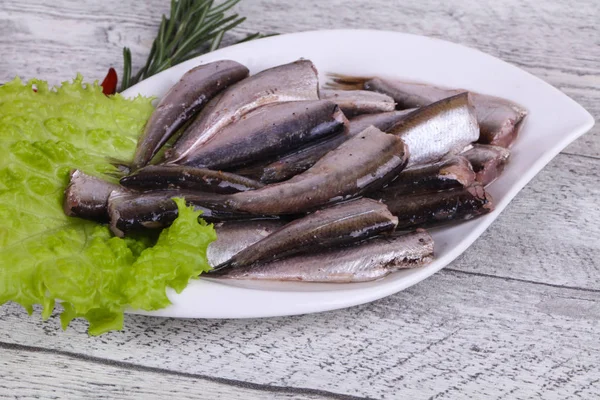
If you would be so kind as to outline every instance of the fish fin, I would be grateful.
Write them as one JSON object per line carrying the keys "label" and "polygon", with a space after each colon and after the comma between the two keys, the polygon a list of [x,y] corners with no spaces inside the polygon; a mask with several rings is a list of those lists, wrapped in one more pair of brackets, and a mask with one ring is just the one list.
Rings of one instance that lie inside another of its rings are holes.
{"label": "fish fin", "polygon": [[117,177],[122,177],[130,174],[148,165],[161,164],[165,164],[165,154],[170,151],[169,145],[165,145],[148,163],[141,165],[136,165],[134,161],[126,161],[111,157],[107,157],[106,160],[115,167],[118,171],[111,175]]}
{"label": "fish fin", "polygon": [[127,162],[111,157],[107,157],[107,161],[114,166],[117,170],[116,172],[107,174],[108,175],[119,178],[123,176],[128,175],[133,171],[133,167],[131,162]]}
{"label": "fish fin", "polygon": [[333,73],[326,73],[327,79],[324,88],[328,89],[347,90],[363,90],[365,82],[369,81],[373,77],[355,76]]}

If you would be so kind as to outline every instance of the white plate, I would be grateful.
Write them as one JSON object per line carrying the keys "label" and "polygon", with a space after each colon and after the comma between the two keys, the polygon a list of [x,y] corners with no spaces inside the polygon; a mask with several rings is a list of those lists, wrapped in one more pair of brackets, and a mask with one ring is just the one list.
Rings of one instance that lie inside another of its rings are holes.
{"label": "white plate", "polygon": [[326,72],[360,75],[377,75],[467,89],[512,100],[527,108],[530,112],[512,151],[511,161],[502,175],[489,189],[496,203],[495,211],[483,217],[455,226],[431,231],[435,241],[435,261],[426,267],[398,272],[376,282],[347,284],[324,284],[281,282],[218,281],[204,278],[193,282],[180,294],[168,293],[173,305],[148,315],[195,318],[237,318],[283,316],[324,311],[357,305],[385,297],[418,283],[447,265],[469,247],[499,215],[516,194],[561,150],[592,127],[594,123],[592,116],[566,95],[543,81],[516,67],[476,50],[441,40],[394,32],[362,30],[332,30],[297,33],[271,37],[226,48],[183,63],[146,80],[127,90],[124,95],[161,96],[188,70],[197,65],[221,59],[231,59],[245,64],[253,74],[266,68],[304,58],[312,60],[319,70],[322,80]]}

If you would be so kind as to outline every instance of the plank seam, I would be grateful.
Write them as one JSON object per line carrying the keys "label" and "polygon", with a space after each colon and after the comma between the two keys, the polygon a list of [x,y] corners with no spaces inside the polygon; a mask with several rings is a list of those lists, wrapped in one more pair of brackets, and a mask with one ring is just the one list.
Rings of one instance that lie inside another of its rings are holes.
{"label": "plank seam", "polygon": [[570,286],[555,284],[548,283],[517,278],[509,277],[504,277],[496,275],[476,272],[468,271],[464,271],[456,269],[450,268],[445,268],[440,271],[445,271],[456,274],[463,274],[475,276],[499,279],[507,281],[517,282],[545,286],[555,288],[582,291],[596,293],[600,293],[600,289],[585,288]]}
{"label": "plank seam", "polygon": [[581,154],[568,152],[564,152],[564,151],[559,154],[565,155],[577,157],[581,157],[594,160],[600,160],[600,157],[591,155]]}
{"label": "plank seam", "polygon": [[95,364],[143,372],[155,373],[186,378],[203,380],[241,388],[259,391],[277,393],[301,394],[326,397],[331,399],[350,400],[371,400],[368,398],[342,394],[319,389],[297,387],[275,386],[212,376],[170,370],[162,368],[147,366],[129,362],[114,360],[77,353],[61,350],[51,349],[35,346],[25,345],[0,341],[0,349],[11,350],[23,352],[37,353],[59,355],[69,358],[87,362]]}

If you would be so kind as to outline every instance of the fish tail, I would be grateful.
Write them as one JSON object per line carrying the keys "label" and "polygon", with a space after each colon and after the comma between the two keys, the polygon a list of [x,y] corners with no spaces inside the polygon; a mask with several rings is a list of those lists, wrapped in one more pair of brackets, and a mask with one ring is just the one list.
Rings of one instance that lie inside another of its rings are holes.
{"label": "fish tail", "polygon": [[327,80],[324,86],[326,89],[349,90],[363,90],[365,82],[369,81],[372,77],[357,76],[347,75],[335,73],[326,73]]}

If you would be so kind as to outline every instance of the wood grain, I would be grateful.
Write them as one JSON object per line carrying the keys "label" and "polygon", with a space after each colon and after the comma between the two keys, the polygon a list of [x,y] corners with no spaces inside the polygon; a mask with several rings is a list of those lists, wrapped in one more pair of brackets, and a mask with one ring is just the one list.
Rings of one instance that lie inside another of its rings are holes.
{"label": "wood grain", "polygon": [[[0,395],[31,397],[86,397],[100,382],[108,397],[166,397],[161,385],[180,398],[342,398],[347,395],[380,399],[535,398],[587,399],[600,397],[600,330],[600,248],[598,168],[600,164],[600,128],[599,124],[556,158],[523,190],[481,238],[448,268],[410,289],[374,303],[334,312],[294,317],[253,320],[180,320],[127,316],[125,330],[96,338],[87,337],[85,323],[77,322],[66,332],[61,331],[56,316],[43,324],[14,305],[0,306]],[[254,31],[281,33],[328,28],[366,28],[394,30],[430,36],[465,44],[506,60],[558,87],[600,118],[600,3],[595,0],[560,1],[514,0],[444,2],[440,0],[407,1],[311,0],[243,0],[236,9],[249,20],[226,39],[229,43]],[[0,2],[0,83],[18,75],[24,78],[38,77],[56,84],[80,72],[88,79],[102,79],[110,65],[121,71],[121,47],[131,46],[135,67],[143,63],[156,32],[160,15],[168,10],[168,1],[153,0],[55,1]]]}
{"label": "wood grain", "polygon": [[[90,358],[82,359],[67,353],[45,352],[38,349],[21,346],[3,347],[0,362],[0,399],[11,398],[27,399],[56,398],[82,399],[86,398],[101,399],[138,399],[161,400],[168,398],[188,400],[195,399],[219,400],[217,399],[240,400],[251,398],[271,399],[318,400],[336,398],[335,395],[305,393],[295,390],[274,390],[268,387],[261,388],[257,385],[249,385],[242,382],[226,382],[185,374],[170,373],[160,370]],[[28,378],[26,383],[22,377]]]}
{"label": "wood grain", "polygon": [[15,343],[198,375],[243,380],[275,387],[298,387],[379,399],[408,398],[412,399],[501,398],[519,399],[528,398],[591,398],[600,393],[600,369],[599,292],[566,289],[508,279],[483,277],[460,272],[444,271],[407,290],[371,304],[338,311],[293,317],[252,320],[181,320],[128,315],[125,330],[96,338],[86,337],[84,323],[77,323],[66,332],[58,332],[56,317],[41,325],[15,306],[0,308],[0,342]]}
{"label": "wood grain", "polygon": [[598,222],[598,206],[594,207],[600,197],[600,190],[598,170],[600,160],[561,153],[539,173],[533,181],[524,188],[486,232],[464,253],[451,264],[450,268],[468,272],[480,273],[557,285],[600,290],[600,226]]}

